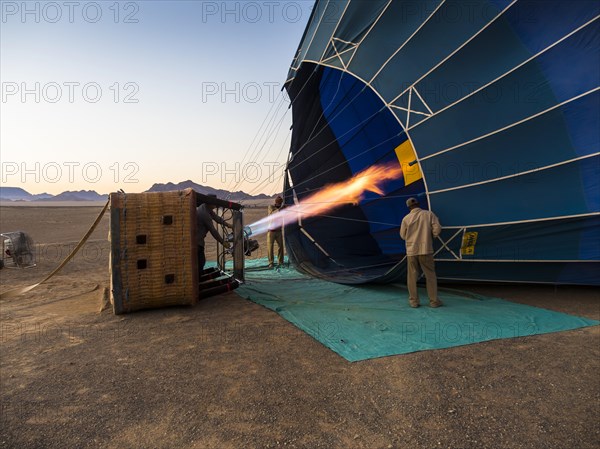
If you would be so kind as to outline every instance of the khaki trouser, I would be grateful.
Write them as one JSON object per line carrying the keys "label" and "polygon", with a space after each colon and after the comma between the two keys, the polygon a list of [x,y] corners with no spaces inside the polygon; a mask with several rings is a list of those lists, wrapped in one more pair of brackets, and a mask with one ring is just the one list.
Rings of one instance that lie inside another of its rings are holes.
{"label": "khaki trouser", "polygon": [[274,243],[276,242],[278,246],[278,251],[277,255],[278,259],[278,264],[284,264],[284,253],[283,238],[282,231],[280,230],[278,231],[267,231],[267,246],[268,260],[269,264],[274,264]]}
{"label": "khaki trouser", "polygon": [[410,296],[409,300],[418,300],[417,282],[421,269],[426,277],[426,286],[430,302],[434,302],[438,300],[437,291],[437,278],[435,273],[434,258],[432,254],[427,255],[407,256],[408,262],[407,284]]}

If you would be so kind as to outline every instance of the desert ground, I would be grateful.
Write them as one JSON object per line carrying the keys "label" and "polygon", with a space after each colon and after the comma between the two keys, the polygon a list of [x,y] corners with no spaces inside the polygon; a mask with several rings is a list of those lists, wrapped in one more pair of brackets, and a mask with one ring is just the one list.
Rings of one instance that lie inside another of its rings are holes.
{"label": "desert ground", "polygon": [[[350,363],[272,312],[233,293],[204,300],[194,307],[171,308],[116,316],[110,310],[100,311],[103,290],[108,284],[108,219],[106,215],[86,246],[55,278],[24,295],[0,302],[0,448],[308,448],[598,448],[600,444],[600,327],[497,341]],[[24,230],[34,238],[39,264],[34,268],[0,270],[1,291],[39,281],[62,260],[94,221],[102,206],[71,207],[57,205],[42,207],[0,206],[0,232]],[[458,288],[594,319],[600,319],[600,293],[597,289],[560,286],[463,285]],[[246,209],[246,223],[266,213],[264,207]],[[214,246],[206,256],[214,259]]]}

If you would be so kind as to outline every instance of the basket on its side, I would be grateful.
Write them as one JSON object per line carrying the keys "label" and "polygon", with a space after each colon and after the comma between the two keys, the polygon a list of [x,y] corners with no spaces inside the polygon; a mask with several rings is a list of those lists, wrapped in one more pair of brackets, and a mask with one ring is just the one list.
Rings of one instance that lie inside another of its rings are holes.
{"label": "basket on its side", "polygon": [[155,308],[178,305],[192,305],[198,301],[198,277],[196,243],[196,196],[192,188],[180,191],[141,193],[136,194],[114,193],[110,195],[111,218],[110,227],[111,254],[110,258],[111,284],[111,300],[115,315],[143,309]]}

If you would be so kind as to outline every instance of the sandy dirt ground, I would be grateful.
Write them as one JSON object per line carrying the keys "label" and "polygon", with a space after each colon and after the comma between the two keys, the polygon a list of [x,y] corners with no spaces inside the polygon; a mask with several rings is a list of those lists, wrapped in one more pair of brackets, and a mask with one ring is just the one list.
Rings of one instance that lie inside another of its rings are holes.
{"label": "sandy dirt ground", "polygon": [[[110,310],[98,312],[104,287],[108,285],[108,220],[106,216],[81,253],[57,276],[24,296],[0,302],[0,448],[274,448],[596,448],[600,447],[600,327],[596,327],[349,363],[274,313],[233,293],[201,301],[200,305],[114,316]],[[35,282],[55,267],[83,235],[101,209],[97,207],[12,207],[0,207],[0,232],[24,230],[33,237],[39,257],[37,268],[0,271],[1,291]],[[487,285],[459,287],[488,295],[596,319],[600,319],[600,296],[597,289],[568,287]],[[263,208],[247,209],[247,223],[265,213]],[[215,257],[211,246],[207,257]]]}

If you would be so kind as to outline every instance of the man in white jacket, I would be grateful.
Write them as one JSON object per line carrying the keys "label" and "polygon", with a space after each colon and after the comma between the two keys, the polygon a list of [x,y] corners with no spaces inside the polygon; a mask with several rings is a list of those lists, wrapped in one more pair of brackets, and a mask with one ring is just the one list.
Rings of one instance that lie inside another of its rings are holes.
{"label": "man in white jacket", "polygon": [[426,277],[426,285],[430,303],[430,307],[436,308],[442,305],[437,295],[437,280],[434,263],[433,252],[433,239],[438,237],[441,231],[441,226],[437,217],[433,212],[421,209],[418,200],[414,198],[409,198],[406,203],[410,211],[404,218],[401,224],[400,233],[401,238],[406,241],[407,269],[407,284],[409,292],[409,305],[415,308],[420,306],[417,287],[417,280],[421,269]]}

